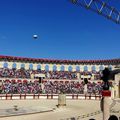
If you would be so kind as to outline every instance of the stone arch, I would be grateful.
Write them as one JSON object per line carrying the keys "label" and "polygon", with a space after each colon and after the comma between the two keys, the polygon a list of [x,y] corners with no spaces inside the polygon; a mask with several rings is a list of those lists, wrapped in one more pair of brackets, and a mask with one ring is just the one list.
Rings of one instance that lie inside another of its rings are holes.
{"label": "stone arch", "polygon": [[100,71],[104,70],[104,66],[102,65],[100,65],[99,70]]}
{"label": "stone arch", "polygon": [[37,65],[37,70],[41,70],[41,65]]}
{"label": "stone arch", "polygon": [[29,69],[32,70],[33,70],[33,64],[31,62],[29,65]]}
{"label": "stone arch", "polygon": [[76,71],[80,71],[80,66],[76,66]]}
{"label": "stone arch", "polygon": [[57,66],[55,65],[53,65],[53,71],[57,71]]}
{"label": "stone arch", "polygon": [[45,71],[49,71],[49,65],[46,65],[45,67]]}
{"label": "stone arch", "polygon": [[25,68],[25,64],[23,62],[21,65],[21,68]]}
{"label": "stone arch", "polygon": [[109,70],[112,70],[113,66],[112,68],[112,65],[110,65],[108,66]]}
{"label": "stone arch", "polygon": [[3,65],[4,68],[8,68],[8,63],[6,61]]}
{"label": "stone arch", "polygon": [[60,70],[61,71],[65,71],[65,69],[64,65],[61,65]]}
{"label": "stone arch", "polygon": [[15,68],[15,70],[17,66],[16,63],[13,63],[12,66],[12,68]]}
{"label": "stone arch", "polygon": [[70,72],[73,70],[72,66],[69,66],[68,69],[69,73]]}
{"label": "stone arch", "polygon": [[92,67],[92,71],[96,71],[96,68],[94,64]]}
{"label": "stone arch", "polygon": [[84,71],[88,71],[88,66],[86,66],[88,65],[84,66]]}

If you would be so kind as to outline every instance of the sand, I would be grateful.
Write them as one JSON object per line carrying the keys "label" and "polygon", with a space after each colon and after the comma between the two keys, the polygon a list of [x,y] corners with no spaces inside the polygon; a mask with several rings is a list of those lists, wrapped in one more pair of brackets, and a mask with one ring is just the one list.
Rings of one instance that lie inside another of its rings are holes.
{"label": "sand", "polygon": [[[66,101],[67,105],[66,107],[57,108],[56,106],[58,103],[58,101],[56,100],[43,99],[39,100],[1,100],[0,103],[0,109],[4,109],[13,108],[14,105],[17,105],[19,107],[28,108],[33,106],[38,108],[38,106],[42,108],[42,107],[51,108],[54,110],[50,112],[49,112],[33,114],[17,116],[7,117],[0,118],[0,120],[90,120],[88,119],[93,118],[97,120],[102,120],[102,113],[100,107],[100,101],[98,100],[68,100]],[[113,108],[115,111],[120,110],[120,103],[118,102],[117,101]],[[118,113],[110,113],[112,114],[116,114],[119,118],[120,116],[120,112]]]}

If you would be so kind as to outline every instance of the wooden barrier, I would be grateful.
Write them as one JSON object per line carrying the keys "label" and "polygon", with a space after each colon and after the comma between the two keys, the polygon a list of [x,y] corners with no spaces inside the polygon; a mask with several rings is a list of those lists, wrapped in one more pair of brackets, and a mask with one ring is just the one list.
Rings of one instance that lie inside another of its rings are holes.
{"label": "wooden barrier", "polygon": [[[33,99],[58,99],[58,94],[0,94],[0,100],[18,100]],[[101,100],[102,96],[101,98],[101,95],[98,95],[84,94],[66,94],[66,99],[73,100]]]}

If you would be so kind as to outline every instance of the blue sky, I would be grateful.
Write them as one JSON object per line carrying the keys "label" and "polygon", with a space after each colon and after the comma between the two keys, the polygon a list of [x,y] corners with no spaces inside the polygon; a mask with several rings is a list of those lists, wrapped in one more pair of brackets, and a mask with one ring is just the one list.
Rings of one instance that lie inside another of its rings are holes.
{"label": "blue sky", "polygon": [[[120,25],[114,23],[92,12],[80,7],[73,5],[66,0],[1,0],[0,3],[0,44],[1,42],[0,51],[0,55],[18,56],[25,57],[40,58],[61,59],[103,59],[120,58]],[[120,9],[120,4],[119,0],[115,0],[115,3],[110,3]],[[34,33],[38,35],[38,39],[34,40],[32,37]]]}

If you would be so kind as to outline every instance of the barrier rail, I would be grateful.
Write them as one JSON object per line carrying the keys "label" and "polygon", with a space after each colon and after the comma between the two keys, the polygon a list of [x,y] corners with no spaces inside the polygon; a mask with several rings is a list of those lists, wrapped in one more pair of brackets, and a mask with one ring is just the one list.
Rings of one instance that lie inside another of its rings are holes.
{"label": "barrier rail", "polygon": [[[58,99],[58,94],[0,94],[0,100],[18,100],[33,99]],[[66,94],[66,99],[75,100],[81,100],[79,99],[84,100],[100,100],[102,96],[101,95],[97,95],[85,94],[86,95],[82,94]]]}

